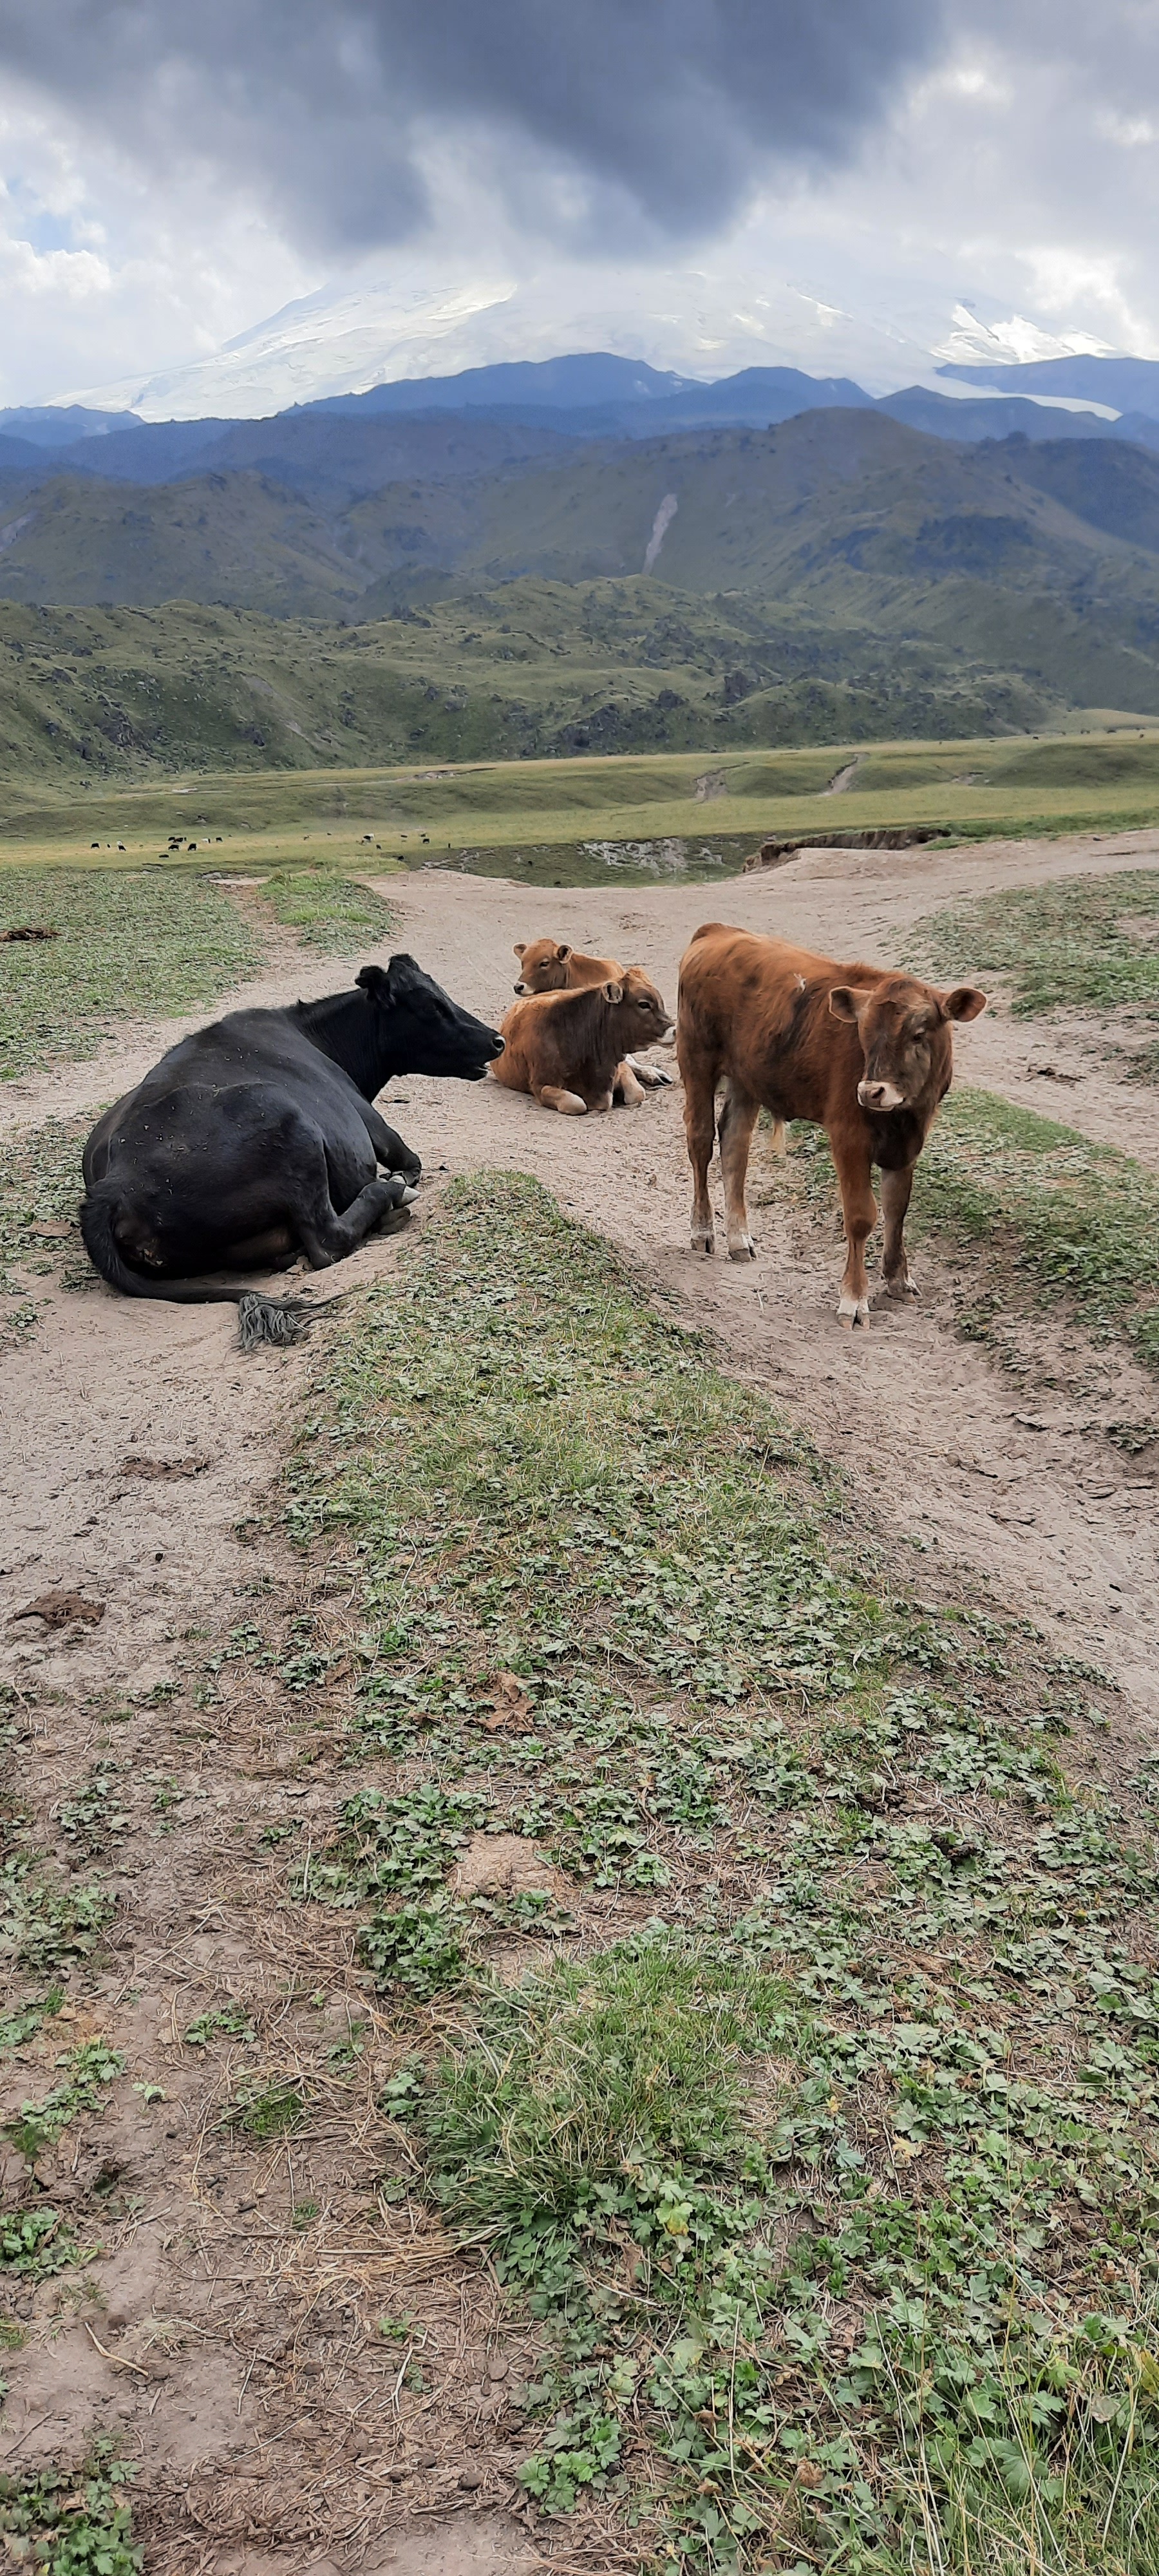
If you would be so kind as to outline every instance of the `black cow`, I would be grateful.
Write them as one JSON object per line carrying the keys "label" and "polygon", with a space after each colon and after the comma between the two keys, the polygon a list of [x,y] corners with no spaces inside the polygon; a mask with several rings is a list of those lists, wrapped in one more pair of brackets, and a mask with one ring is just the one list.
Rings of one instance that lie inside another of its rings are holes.
{"label": "black cow", "polygon": [[196,1284],[197,1274],[222,1269],[285,1268],[301,1250],[316,1269],[352,1253],[380,1221],[413,1200],[421,1162],[377,1113],[372,1101],[389,1077],[409,1072],[481,1080],[488,1062],[502,1051],[503,1038],[460,1007],[407,955],[395,955],[388,968],[362,967],[352,990],[284,1008],[239,1011],[182,1041],[95,1126],[85,1148],[81,1229],[91,1261],[108,1283],[128,1294],[196,1303],[239,1302],[244,1290]]}

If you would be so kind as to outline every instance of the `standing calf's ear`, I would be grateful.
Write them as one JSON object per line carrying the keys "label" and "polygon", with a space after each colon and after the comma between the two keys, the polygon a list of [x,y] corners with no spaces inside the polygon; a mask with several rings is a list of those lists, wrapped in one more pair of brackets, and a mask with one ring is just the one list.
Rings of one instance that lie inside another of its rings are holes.
{"label": "standing calf's ear", "polygon": [[840,987],[831,989],[829,996],[829,1009],[832,1015],[843,1020],[856,1023],[860,1009],[872,998],[867,991],[857,988]]}
{"label": "standing calf's ear", "polygon": [[962,986],[953,989],[944,996],[943,1006],[948,1018],[958,1021],[970,1021],[981,1015],[987,1007],[987,997],[980,989]]}

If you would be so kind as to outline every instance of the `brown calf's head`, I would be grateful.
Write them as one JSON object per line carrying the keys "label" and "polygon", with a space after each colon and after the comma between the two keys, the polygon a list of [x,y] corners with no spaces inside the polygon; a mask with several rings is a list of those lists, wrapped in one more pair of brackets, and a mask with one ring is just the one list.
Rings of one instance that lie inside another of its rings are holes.
{"label": "brown calf's head", "polygon": [[531,943],[514,943],[514,952],[520,961],[521,971],[514,988],[517,995],[532,995],[565,988],[567,984],[567,962],[571,954],[570,945],[543,938]]}
{"label": "brown calf's head", "polygon": [[836,987],[829,992],[829,1010],[836,1017],[856,1025],[864,1056],[864,1073],[857,1087],[858,1102],[865,1111],[880,1115],[940,1098],[948,1083],[952,1054],[951,1023],[975,1019],[986,1008],[986,996],[974,987],[960,986],[945,993],[915,978],[899,974],[885,976],[872,988]]}
{"label": "brown calf's head", "polygon": [[602,988],[606,998],[619,1004],[624,1014],[622,1042],[625,1048],[642,1047],[665,1038],[671,1031],[673,1023],[659,990],[643,968],[631,965],[625,970],[620,984],[610,983]]}

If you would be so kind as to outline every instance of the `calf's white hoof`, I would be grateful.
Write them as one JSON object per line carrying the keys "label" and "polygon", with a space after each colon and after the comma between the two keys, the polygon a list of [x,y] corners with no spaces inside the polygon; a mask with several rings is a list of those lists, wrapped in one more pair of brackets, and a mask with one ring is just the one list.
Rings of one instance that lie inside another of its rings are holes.
{"label": "calf's white hoof", "polygon": [[868,1298],[855,1299],[843,1295],[839,1301],[838,1314],[842,1328],[852,1331],[857,1324],[867,1327],[869,1322],[869,1307]]}
{"label": "calf's white hoof", "polygon": [[744,1234],[731,1241],[729,1245],[729,1258],[736,1263],[756,1259],[757,1255],[755,1242],[750,1235]]}

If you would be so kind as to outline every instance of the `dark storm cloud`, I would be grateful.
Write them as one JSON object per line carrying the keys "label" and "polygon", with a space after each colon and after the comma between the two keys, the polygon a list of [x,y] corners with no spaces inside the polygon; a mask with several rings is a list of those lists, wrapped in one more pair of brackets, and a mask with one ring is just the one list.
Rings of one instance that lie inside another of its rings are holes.
{"label": "dark storm cloud", "polygon": [[579,235],[634,222],[669,236],[701,232],[728,218],[761,169],[846,158],[909,72],[937,51],[943,32],[942,0],[364,0],[125,0],[0,0],[0,61],[153,170],[183,156],[259,193],[302,240],[354,249],[401,237],[430,212],[420,165],[432,134],[463,135],[465,149],[482,150],[500,191],[510,182],[548,230]]}

